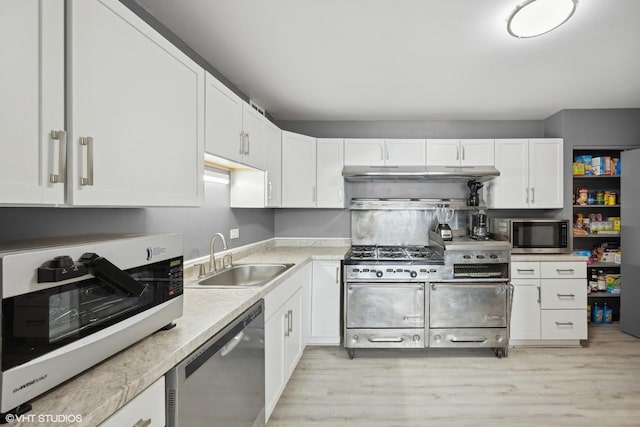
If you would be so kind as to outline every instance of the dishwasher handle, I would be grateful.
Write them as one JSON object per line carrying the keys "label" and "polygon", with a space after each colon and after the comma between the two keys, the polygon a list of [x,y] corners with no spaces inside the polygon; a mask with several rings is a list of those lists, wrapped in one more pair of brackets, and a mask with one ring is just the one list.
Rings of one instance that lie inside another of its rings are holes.
{"label": "dishwasher handle", "polygon": [[224,357],[230,354],[238,345],[242,340],[244,336],[244,331],[241,331],[241,332],[232,338],[228,343],[223,346],[220,352],[221,356]]}

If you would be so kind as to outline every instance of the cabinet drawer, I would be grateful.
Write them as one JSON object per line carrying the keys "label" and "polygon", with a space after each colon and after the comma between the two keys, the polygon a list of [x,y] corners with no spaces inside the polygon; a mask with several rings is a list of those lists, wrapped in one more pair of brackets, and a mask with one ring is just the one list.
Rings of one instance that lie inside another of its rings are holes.
{"label": "cabinet drawer", "polygon": [[587,328],[586,309],[581,310],[541,310],[541,339],[564,339],[568,340],[581,339],[587,339]]}
{"label": "cabinet drawer", "polygon": [[585,279],[543,279],[541,282],[541,309],[586,309],[587,301],[586,287],[587,283]]}
{"label": "cabinet drawer", "polygon": [[111,416],[100,425],[100,427],[111,427],[136,426],[143,425],[151,427],[156,426],[165,426],[165,378],[163,376]]}
{"label": "cabinet drawer", "polygon": [[528,278],[540,278],[540,262],[511,262],[511,279]]}
{"label": "cabinet drawer", "polygon": [[541,262],[541,278],[586,278],[586,262]]}

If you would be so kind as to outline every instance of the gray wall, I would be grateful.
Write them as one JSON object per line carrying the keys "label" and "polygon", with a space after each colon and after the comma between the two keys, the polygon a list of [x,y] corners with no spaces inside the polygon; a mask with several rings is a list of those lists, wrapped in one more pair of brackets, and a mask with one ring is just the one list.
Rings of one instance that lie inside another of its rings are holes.
{"label": "gray wall", "polygon": [[[531,138],[544,136],[544,121],[518,121],[292,121],[284,121],[278,123],[283,129],[316,137],[363,138],[371,137],[394,138]],[[348,208],[343,210],[339,209],[324,210],[320,209],[283,209],[275,210],[275,235],[281,237],[303,236],[308,237],[350,237],[350,213]],[[468,190],[465,183],[353,183],[347,182],[345,186],[347,206],[351,198],[468,198]],[[507,210],[493,211],[494,216],[522,216],[522,214]],[[548,216],[554,214],[543,211],[534,211],[526,214],[536,216]]]}
{"label": "gray wall", "polygon": [[[229,209],[229,185],[205,182],[205,204],[201,207],[177,208],[149,208],[143,209],[115,208],[26,208],[0,207],[0,241],[45,237],[53,237],[89,233],[139,233],[178,232],[184,234],[184,253],[186,260],[209,254],[209,242],[212,235],[217,232],[223,232],[230,247],[235,247],[270,238],[274,235],[273,211],[268,209]],[[230,228],[240,228],[240,239],[229,240]]]}

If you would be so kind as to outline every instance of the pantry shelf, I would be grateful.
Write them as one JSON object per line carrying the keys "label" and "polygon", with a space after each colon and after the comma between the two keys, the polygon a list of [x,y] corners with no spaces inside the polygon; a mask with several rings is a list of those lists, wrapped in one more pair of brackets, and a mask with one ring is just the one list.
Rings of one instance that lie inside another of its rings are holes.
{"label": "pantry shelf", "polygon": [[609,262],[594,262],[592,263],[587,265],[588,268],[619,268],[620,264]]}
{"label": "pantry shelf", "polygon": [[620,233],[617,233],[613,234],[595,234],[582,236],[578,235],[573,235],[573,238],[580,239],[594,239],[598,238],[602,239],[605,238],[609,238],[620,237]]}
{"label": "pantry shelf", "polygon": [[599,209],[604,208],[620,208],[620,204],[610,205],[599,205],[594,204],[590,205],[573,205],[574,209],[595,208]]}
{"label": "pantry shelf", "polygon": [[620,293],[615,294],[611,293],[603,292],[592,292],[588,294],[587,295],[588,298],[618,298],[620,297]]}
{"label": "pantry shelf", "polygon": [[606,179],[615,178],[619,178],[622,176],[620,175],[573,175],[574,180],[575,179],[600,179],[604,178]]}

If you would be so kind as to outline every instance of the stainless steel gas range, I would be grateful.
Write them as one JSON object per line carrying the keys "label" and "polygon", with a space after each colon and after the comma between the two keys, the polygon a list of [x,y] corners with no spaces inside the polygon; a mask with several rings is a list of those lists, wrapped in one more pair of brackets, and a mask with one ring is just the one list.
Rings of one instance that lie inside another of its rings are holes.
{"label": "stainless steel gas range", "polygon": [[[352,247],[345,260],[344,273],[344,345],[350,357],[354,357],[356,348],[491,347],[499,358],[507,355],[512,287],[509,282],[509,246],[503,242],[474,240],[458,233],[451,242],[443,242],[437,234],[428,232],[434,225],[436,200],[401,200],[358,200],[352,203]],[[469,215],[469,209],[460,203],[459,216]],[[465,222],[465,218],[459,218],[454,221]]]}

